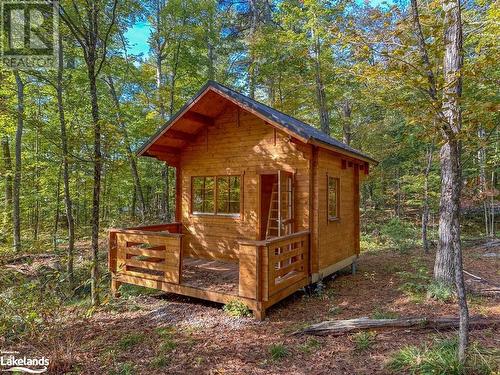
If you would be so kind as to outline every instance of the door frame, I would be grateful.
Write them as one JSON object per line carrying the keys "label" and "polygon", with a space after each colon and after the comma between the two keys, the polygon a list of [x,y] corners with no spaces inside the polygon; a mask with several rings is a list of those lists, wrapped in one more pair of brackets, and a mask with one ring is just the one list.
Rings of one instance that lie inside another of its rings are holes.
{"label": "door frame", "polygon": [[[291,233],[294,233],[296,229],[296,222],[295,217],[296,209],[295,205],[296,201],[295,172],[290,170],[282,169],[277,169],[273,170],[269,169],[267,170],[263,170],[257,173],[258,177],[257,196],[257,221],[256,240],[265,240],[265,231],[262,230],[262,219],[263,221],[262,212],[262,190],[263,186],[262,181],[262,175],[275,175],[277,180],[278,186],[278,196],[280,196],[280,176],[287,176],[291,177],[292,185],[292,204],[291,209],[292,211],[291,216],[292,216],[290,224],[291,224]],[[279,205],[281,204],[279,199]]]}

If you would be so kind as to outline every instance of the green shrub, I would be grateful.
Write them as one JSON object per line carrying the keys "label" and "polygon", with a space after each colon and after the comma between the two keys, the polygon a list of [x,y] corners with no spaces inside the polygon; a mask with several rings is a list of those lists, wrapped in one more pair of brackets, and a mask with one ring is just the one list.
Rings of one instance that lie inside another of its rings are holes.
{"label": "green shrub", "polygon": [[127,350],[143,341],[145,337],[145,335],[141,333],[131,333],[121,338],[118,342],[118,347],[123,350]]}
{"label": "green shrub", "polygon": [[357,333],[353,335],[353,339],[355,346],[356,351],[364,351],[369,349],[374,345],[375,341],[376,334],[373,332],[363,331]]}
{"label": "green shrub", "polygon": [[372,314],[371,318],[372,317],[374,319],[395,319],[399,317],[400,316],[396,313],[391,311],[384,310],[380,308],[376,308]]}
{"label": "green shrub", "polygon": [[415,246],[417,241],[418,235],[415,227],[410,223],[405,222],[397,218],[393,218],[388,222],[382,226],[381,233],[385,240],[386,240],[398,250],[404,252]]}
{"label": "green shrub", "polygon": [[160,351],[164,353],[165,352],[170,352],[176,348],[177,346],[177,344],[170,338],[166,339],[160,344]]}
{"label": "green shrub", "polygon": [[110,371],[109,374],[110,375],[132,375],[136,373],[134,368],[133,364],[129,363],[122,363],[124,364],[119,364],[116,369]]}
{"label": "green shrub", "polygon": [[498,350],[487,350],[476,344],[472,344],[468,351],[467,363],[465,367],[458,361],[458,345],[456,339],[437,340],[430,347],[424,346],[422,348],[414,346],[408,346],[396,352],[388,363],[388,369],[395,373],[401,374],[430,375],[465,375],[463,374],[485,375],[494,374],[499,368],[498,363],[495,359],[500,353]]}
{"label": "green shrub", "polygon": [[165,367],[171,362],[171,358],[168,356],[164,356],[166,355],[159,354],[158,356],[154,357],[152,361],[151,362],[151,366],[155,368],[160,368]]}
{"label": "green shrub", "polygon": [[312,352],[321,347],[321,342],[316,339],[316,338],[311,337],[307,339],[306,342],[299,346],[299,349],[303,352],[307,354],[311,353]]}
{"label": "green shrub", "polygon": [[277,343],[279,344],[274,344],[270,346],[269,351],[270,356],[273,361],[277,361],[281,360],[287,356],[288,356],[289,352],[287,348],[281,343]]}
{"label": "green shrub", "polygon": [[444,302],[448,302],[452,299],[454,294],[453,290],[450,286],[443,283],[438,282],[434,282],[430,284],[429,284],[427,288],[427,297],[433,299]]}
{"label": "green shrub", "polygon": [[407,295],[416,301],[420,301],[424,299],[427,291],[428,285],[431,279],[428,274],[428,270],[426,266],[421,264],[418,262],[413,262],[412,265],[413,271],[402,271],[395,273],[405,282],[398,289],[402,291]]}
{"label": "green shrub", "polygon": [[236,317],[244,317],[251,316],[251,312],[249,308],[242,302],[238,300],[231,300],[231,301],[224,305],[223,309],[229,316]]}
{"label": "green shrub", "polygon": [[335,316],[336,315],[340,314],[342,312],[342,308],[339,306],[331,306],[328,311],[329,315]]}

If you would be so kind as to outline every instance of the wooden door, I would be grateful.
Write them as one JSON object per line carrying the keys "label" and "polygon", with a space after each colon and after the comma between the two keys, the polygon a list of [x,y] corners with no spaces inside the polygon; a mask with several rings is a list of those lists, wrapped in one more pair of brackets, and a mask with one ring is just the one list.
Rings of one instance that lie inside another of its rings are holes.
{"label": "wooden door", "polygon": [[278,174],[278,236],[282,236],[290,234],[294,232],[294,174],[289,172],[279,171]]}

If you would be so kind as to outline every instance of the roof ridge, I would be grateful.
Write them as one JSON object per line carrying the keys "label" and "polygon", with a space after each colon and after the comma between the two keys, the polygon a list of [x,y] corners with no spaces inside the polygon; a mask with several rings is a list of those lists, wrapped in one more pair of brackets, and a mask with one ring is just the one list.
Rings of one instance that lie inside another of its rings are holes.
{"label": "roof ridge", "polygon": [[279,110],[239,92],[225,85],[214,80],[208,80],[197,92],[194,96],[185,103],[183,107],[179,110],[137,151],[140,156],[162,133],[168,129],[173,122],[191,105],[200,98],[205,91],[211,88],[216,91],[219,91],[219,95],[226,95],[232,98],[242,105],[260,113],[260,115],[276,125],[283,126],[300,138],[300,137],[308,143],[313,140],[346,152],[348,152],[378,164],[376,160],[356,149],[323,132],[319,129]]}
{"label": "roof ridge", "polygon": [[[259,101],[237,91],[229,87],[214,80],[208,80],[207,83],[210,88],[211,84],[216,90],[218,86],[223,89],[228,90],[233,93],[237,96],[241,96],[250,101],[254,103],[258,106],[263,106],[271,112],[276,112],[281,115],[298,123],[297,125],[304,127],[306,127],[305,131],[310,130],[308,131],[312,132],[316,134],[316,136],[308,134],[306,138],[310,139],[312,138],[324,143],[329,143],[328,140],[330,140],[339,144],[333,146],[342,148],[347,151],[355,153],[366,158],[368,158],[376,162],[376,160],[347,144],[323,132],[319,129],[297,118]],[[328,139],[318,139],[318,137],[326,138]]]}

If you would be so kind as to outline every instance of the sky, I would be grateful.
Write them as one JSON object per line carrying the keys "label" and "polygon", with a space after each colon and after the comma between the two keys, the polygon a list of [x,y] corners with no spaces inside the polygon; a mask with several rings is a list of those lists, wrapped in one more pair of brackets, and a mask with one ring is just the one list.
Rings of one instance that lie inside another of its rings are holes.
{"label": "sky", "polygon": [[150,25],[146,22],[139,22],[129,28],[125,34],[125,38],[127,39],[129,46],[128,53],[136,55],[142,54],[146,57],[149,53],[148,39],[150,35]]}

